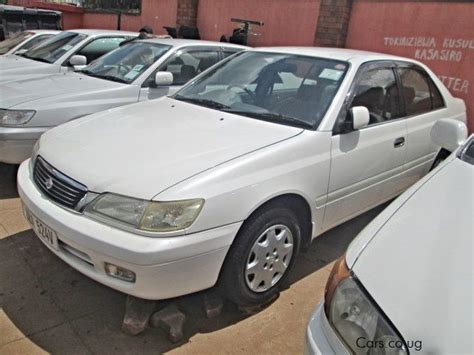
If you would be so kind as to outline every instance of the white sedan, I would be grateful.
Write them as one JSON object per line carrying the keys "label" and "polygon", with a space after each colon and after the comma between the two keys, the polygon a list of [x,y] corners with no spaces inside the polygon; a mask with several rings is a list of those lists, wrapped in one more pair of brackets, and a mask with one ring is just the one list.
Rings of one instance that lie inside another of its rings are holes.
{"label": "white sedan", "polygon": [[285,280],[299,252],[306,249],[314,238],[327,230],[396,196],[422,177],[444,153],[430,138],[431,127],[440,118],[450,118],[464,122],[466,118],[464,101],[454,98],[432,72],[422,64],[405,58],[343,49],[303,48],[266,48],[240,52],[227,61],[222,61],[190,82],[173,96],[127,106],[85,117],[50,130],[41,137],[31,159],[21,165],[18,176],[18,188],[26,213],[39,237],[56,255],[91,278],[120,291],[147,299],[166,299],[209,288],[217,283],[234,302],[243,305],[262,303],[274,297]]}
{"label": "white sedan", "polygon": [[27,51],[38,45],[57,34],[61,31],[53,30],[29,30],[27,31],[19,32],[11,37],[0,42],[0,55],[5,55],[25,53]]}
{"label": "white sedan", "polygon": [[25,78],[0,85],[0,141],[0,162],[18,164],[30,157],[34,144],[42,133],[58,125],[86,115],[124,105],[161,97],[173,93],[198,74],[228,56],[244,49],[245,47],[226,43],[190,40],[168,39],[155,39],[143,41],[132,41],[101,57],[79,72],[50,75],[37,78]]}
{"label": "white sedan", "polygon": [[74,70],[74,65],[85,65],[89,63],[119,46],[122,41],[139,35],[133,32],[104,30],[93,30],[81,29],[62,32],[40,44],[40,45],[24,53],[17,55],[0,56],[0,83],[3,83],[19,79],[21,77],[33,78],[56,73],[63,73]]}
{"label": "white sedan", "polygon": [[[404,193],[368,225],[350,245],[346,254],[337,261],[327,283],[324,301],[318,307],[309,322],[306,335],[306,354],[402,354],[413,353],[440,354],[473,354],[473,255],[472,240],[474,233],[474,135],[435,170]],[[461,131],[457,138],[447,138],[443,132],[436,132],[434,138],[452,148],[468,131],[457,122],[450,122],[454,127],[451,132]],[[443,130],[447,127],[435,127]]]}

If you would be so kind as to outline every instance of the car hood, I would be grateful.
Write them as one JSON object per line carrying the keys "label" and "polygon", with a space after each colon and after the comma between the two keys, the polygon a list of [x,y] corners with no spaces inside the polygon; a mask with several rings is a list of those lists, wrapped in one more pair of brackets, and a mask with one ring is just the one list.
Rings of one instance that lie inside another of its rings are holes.
{"label": "car hood", "polygon": [[424,353],[463,353],[472,346],[472,322],[471,317],[473,313],[472,262],[474,226],[474,166],[452,156],[451,160],[422,180],[389,206],[378,218],[361,233],[348,249],[346,260],[360,281],[406,340],[422,340]]}
{"label": "car hood", "polygon": [[[17,105],[24,104],[36,100],[53,97],[59,101],[64,97],[70,97],[76,94],[83,94],[87,92],[98,93],[119,87],[125,85],[114,82],[91,77],[82,74],[72,73],[66,73],[64,74],[53,74],[41,77],[33,78],[23,78],[0,85],[0,108],[11,108]],[[36,107],[32,102],[31,107],[27,107],[33,109]]]}
{"label": "car hood", "polygon": [[132,105],[100,113],[67,123],[44,134],[41,140],[40,155],[56,168],[74,179],[86,185],[91,192],[111,192],[146,199],[151,199],[160,192],[199,173],[248,153],[289,138],[302,132],[302,129],[257,120],[206,108],[168,98],[155,100]]}
{"label": "car hood", "polygon": [[22,70],[39,69],[39,70],[50,67],[55,64],[46,63],[26,58],[16,55],[6,55],[0,57],[0,79],[5,75],[15,74],[13,73],[21,72]]}

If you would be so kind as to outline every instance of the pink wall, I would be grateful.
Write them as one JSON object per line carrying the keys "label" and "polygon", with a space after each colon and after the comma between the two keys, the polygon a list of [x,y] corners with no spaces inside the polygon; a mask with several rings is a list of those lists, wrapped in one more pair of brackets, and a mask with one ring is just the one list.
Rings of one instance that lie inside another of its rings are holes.
{"label": "pink wall", "polygon": [[347,48],[353,48],[384,52],[418,59],[429,66],[444,82],[453,95],[464,99],[467,107],[470,131],[474,131],[474,3],[462,2],[438,2],[392,1],[356,0],[353,5],[346,44]]}
{"label": "pink wall", "polygon": [[261,33],[261,36],[251,36],[248,44],[254,46],[277,45],[304,45],[309,46],[313,45],[319,11],[320,0],[218,0],[200,0],[199,3],[197,24],[202,38],[210,40],[218,40],[223,33],[228,37],[232,34],[232,29],[237,27],[237,24],[230,22],[230,17],[262,21],[266,24],[262,27],[254,27],[255,32]]}
{"label": "pink wall", "polygon": [[[167,32],[161,27],[166,26],[170,26],[174,27],[176,24],[177,4],[177,0],[142,0],[142,9],[141,16],[122,16],[121,25],[122,30],[138,31],[142,27],[145,25],[151,26],[156,34],[164,34]],[[117,15],[98,13],[85,12],[83,18],[83,28],[117,29]]]}

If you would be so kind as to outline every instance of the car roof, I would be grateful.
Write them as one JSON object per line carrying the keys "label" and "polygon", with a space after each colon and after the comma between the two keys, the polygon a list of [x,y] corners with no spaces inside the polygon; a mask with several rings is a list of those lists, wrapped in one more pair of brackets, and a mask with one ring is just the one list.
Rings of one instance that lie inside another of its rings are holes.
{"label": "car roof", "polygon": [[236,48],[245,49],[250,48],[245,46],[224,42],[211,41],[201,40],[184,39],[166,38],[149,38],[151,39],[142,40],[140,41],[147,42],[158,43],[168,45],[175,47],[188,46],[218,46],[230,48]]}
{"label": "car roof", "polygon": [[92,29],[91,29],[71,29],[73,30],[68,30],[65,32],[72,32],[81,34],[85,34],[89,36],[111,35],[121,35],[138,36],[138,32],[123,31],[115,30]]}
{"label": "car roof", "polygon": [[35,29],[31,30],[25,30],[25,32],[31,32],[37,34],[56,34],[61,32],[60,30],[56,30],[38,29]]}
{"label": "car roof", "polygon": [[272,52],[301,55],[327,58],[344,61],[353,62],[363,62],[377,60],[400,60],[418,63],[411,59],[388,54],[366,51],[342,48],[322,47],[259,47],[252,49],[256,51]]}

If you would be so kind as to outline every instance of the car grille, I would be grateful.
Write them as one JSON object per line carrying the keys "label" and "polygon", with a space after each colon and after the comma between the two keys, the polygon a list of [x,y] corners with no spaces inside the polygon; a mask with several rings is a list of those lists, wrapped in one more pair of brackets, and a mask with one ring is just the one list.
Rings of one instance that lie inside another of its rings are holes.
{"label": "car grille", "polygon": [[39,156],[38,156],[34,165],[33,176],[35,182],[45,195],[46,195],[52,200],[59,204],[68,208],[74,209],[85,195],[87,192],[87,187],[68,177],[57,170]]}

